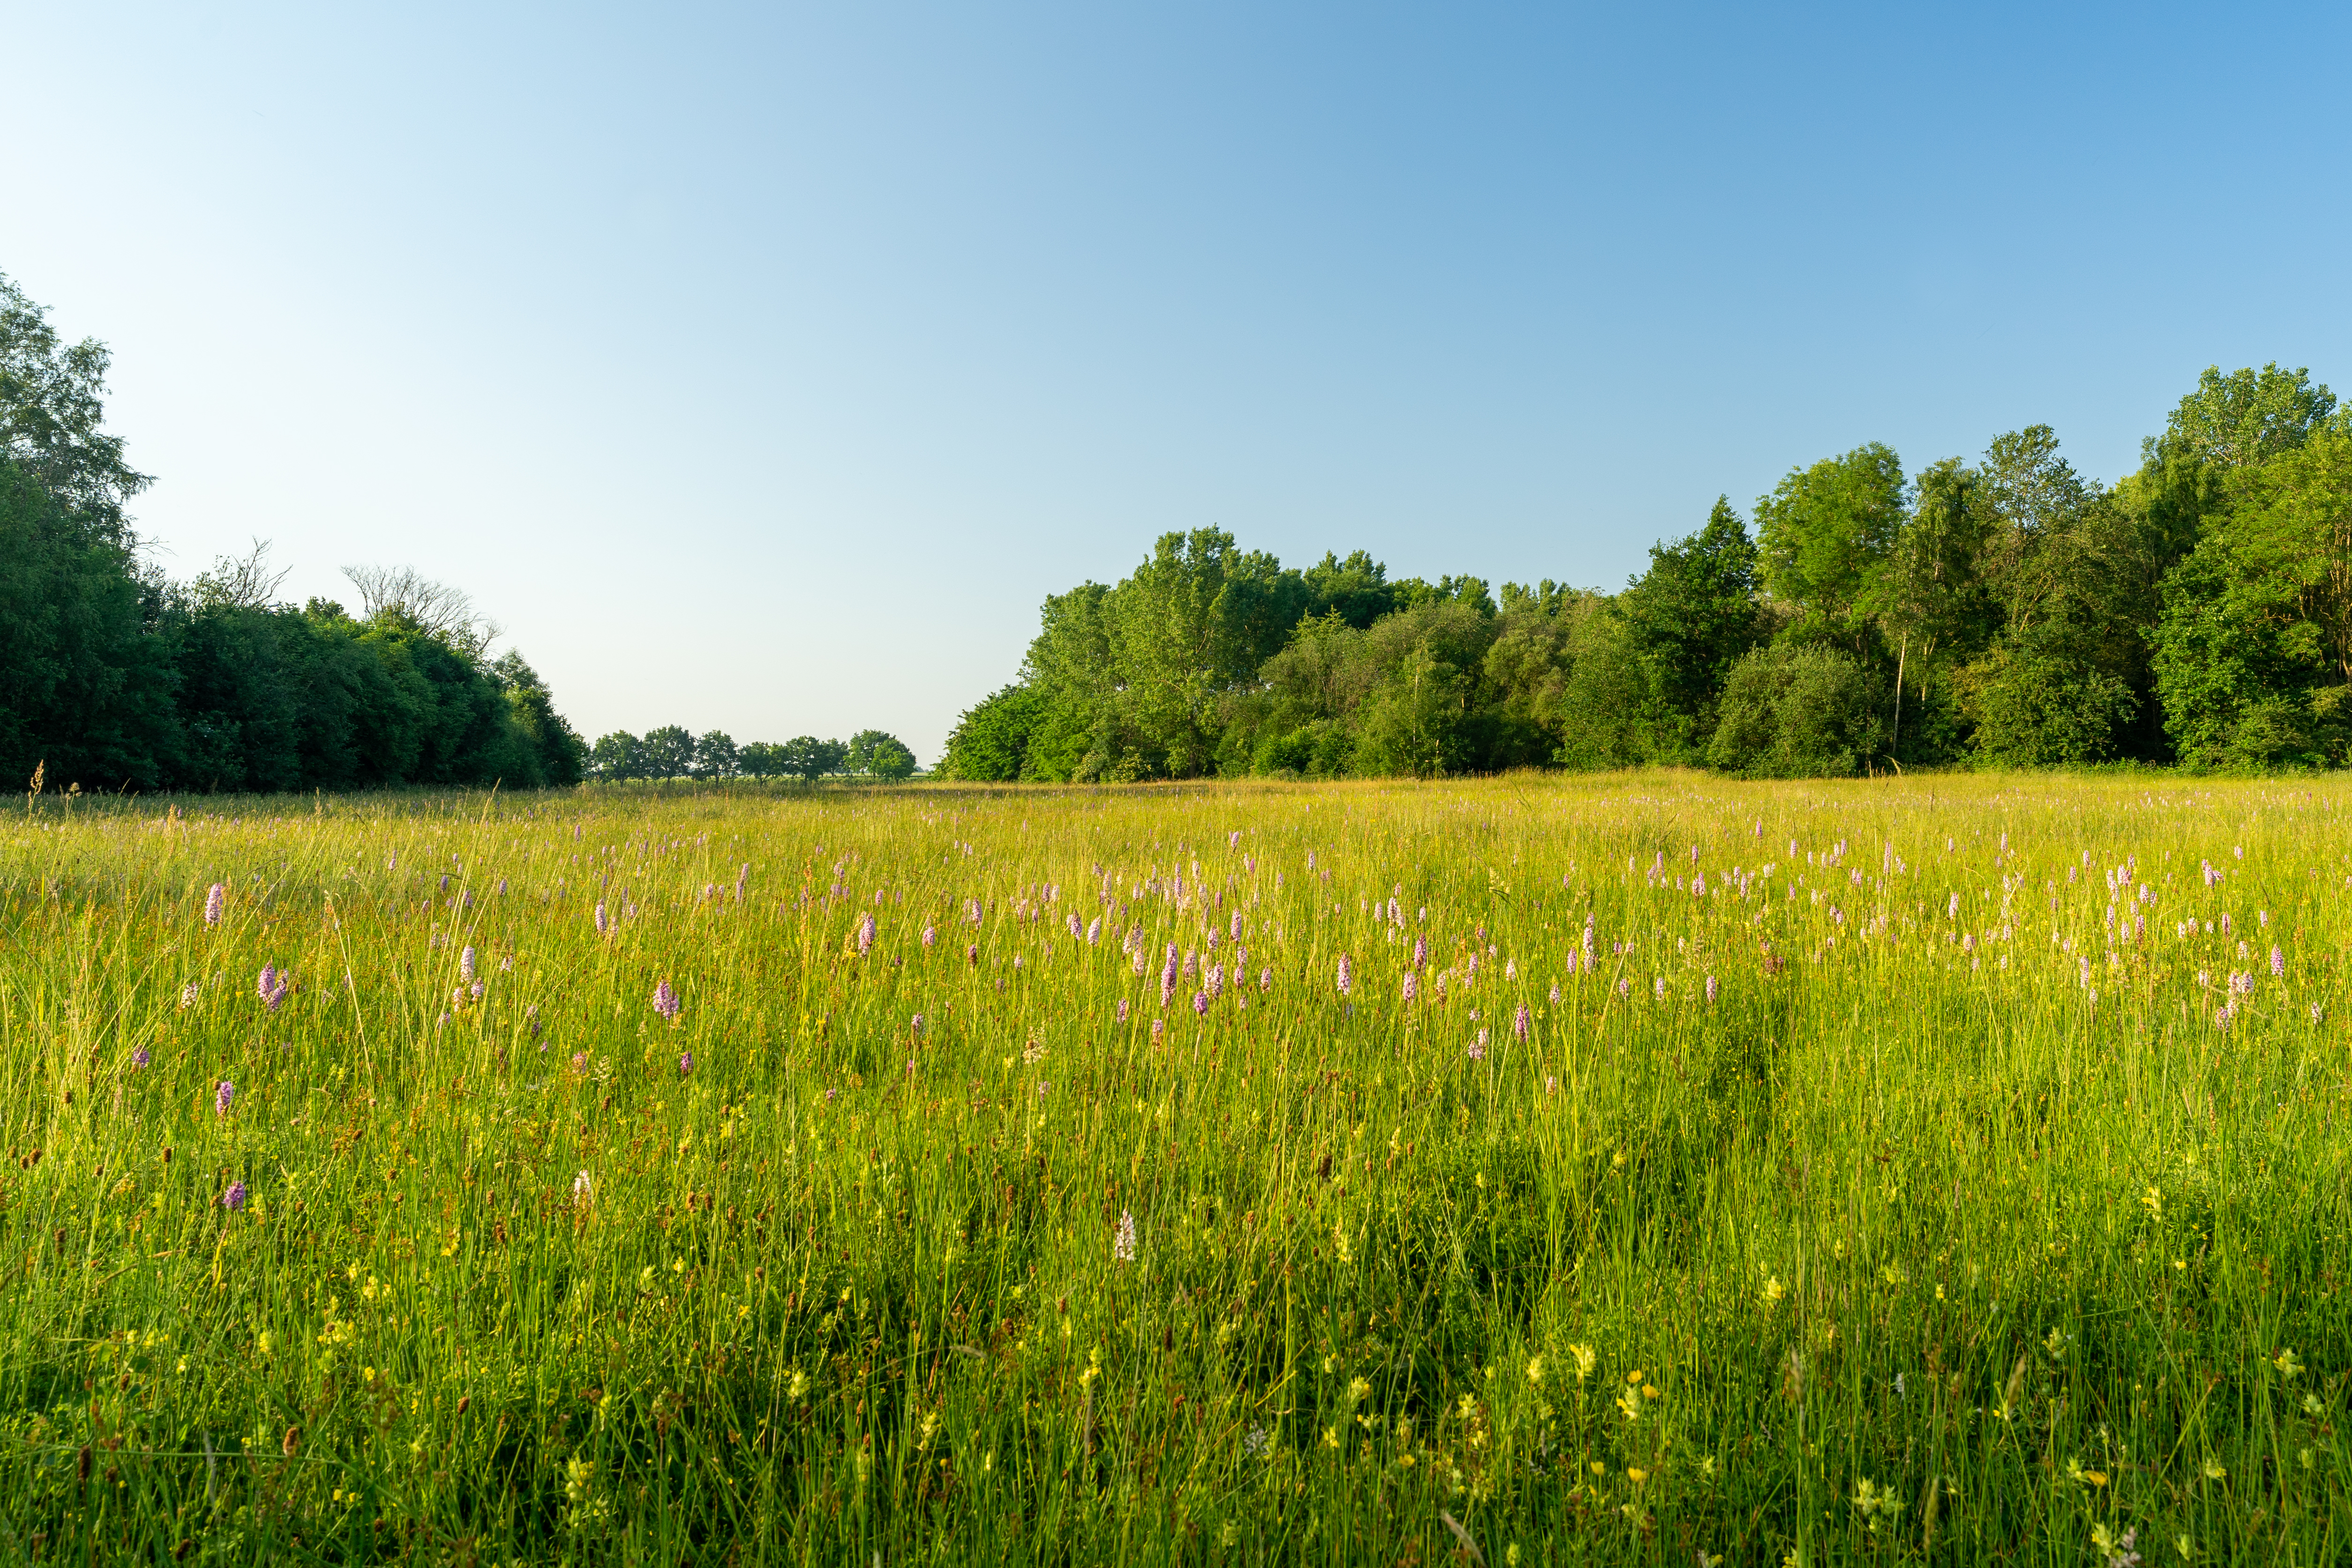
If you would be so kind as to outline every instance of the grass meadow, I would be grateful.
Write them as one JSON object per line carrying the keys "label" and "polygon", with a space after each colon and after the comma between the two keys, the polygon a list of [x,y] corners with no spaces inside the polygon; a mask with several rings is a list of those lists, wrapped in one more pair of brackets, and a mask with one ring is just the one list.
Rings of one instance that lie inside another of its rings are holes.
{"label": "grass meadow", "polygon": [[1965,776],[1774,787],[1661,773],[1419,784],[679,792],[30,803],[0,833],[0,1562],[897,1563],[2334,1563],[2352,1558],[2346,1381],[2351,1360],[2352,784]]}

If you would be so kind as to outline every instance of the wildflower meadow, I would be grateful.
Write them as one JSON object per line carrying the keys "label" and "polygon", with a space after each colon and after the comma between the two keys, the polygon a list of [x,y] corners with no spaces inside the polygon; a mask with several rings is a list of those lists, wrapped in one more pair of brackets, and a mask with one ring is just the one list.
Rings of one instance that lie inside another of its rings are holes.
{"label": "wildflower meadow", "polygon": [[2346,1374],[2350,1369],[2352,788],[2338,781],[1969,776],[1768,786],[1666,773],[1382,784],[687,790],[37,802],[0,821],[0,1554],[12,1562],[1752,1563],[2331,1563],[2352,1557]]}

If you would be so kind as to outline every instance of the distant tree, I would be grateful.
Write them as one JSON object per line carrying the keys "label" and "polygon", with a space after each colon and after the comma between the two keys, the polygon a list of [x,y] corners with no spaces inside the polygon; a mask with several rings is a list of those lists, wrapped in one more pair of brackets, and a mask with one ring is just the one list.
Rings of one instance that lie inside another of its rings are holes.
{"label": "distant tree", "polygon": [[2154,634],[2156,671],[2168,728],[2184,762],[2205,767],[2341,766],[2352,754],[2352,433],[2330,429],[2229,476],[2227,507],[2211,519],[2197,549],[2165,580],[2163,618]]}
{"label": "distant tree", "polygon": [[1351,552],[1344,560],[1332,552],[1327,552],[1321,562],[1300,574],[1309,599],[1304,613],[1318,618],[1337,612],[1343,623],[1361,631],[1397,607],[1397,587],[1389,581],[1385,564],[1373,559],[1370,553],[1361,549]]}
{"label": "distant tree", "polygon": [[2287,371],[2271,362],[2259,372],[2244,367],[2225,376],[2213,365],[2201,373],[2197,389],[2180,401],[2170,418],[2165,434],[2147,443],[2150,456],[2167,451],[2231,469],[2260,463],[2302,445],[2336,409],[2337,400],[2326,386],[2311,382],[2306,368]]}
{"label": "distant tree", "polygon": [[695,746],[692,735],[682,727],[667,726],[649,731],[644,738],[644,763],[646,777],[656,779],[686,778],[692,775],[695,762]]}
{"label": "distant tree", "polygon": [[839,771],[847,755],[847,747],[837,740],[823,740],[805,735],[786,742],[782,748],[784,772],[812,783],[823,777]]}
{"label": "distant tree", "polygon": [[1764,584],[1824,633],[1859,651],[1864,633],[1867,595],[1880,566],[1891,551],[1906,517],[1906,488],[1899,458],[1883,444],[1872,443],[1802,469],[1791,469],[1771,494],[1755,505]]}
{"label": "distant tree", "polygon": [[1483,662],[1493,637],[1493,618],[1471,597],[1427,598],[1373,623],[1357,645],[1364,661],[1364,695],[1351,716],[1359,737],[1354,764],[1367,772],[1433,777],[1475,770],[1484,759],[1485,717],[1477,703]]}
{"label": "distant tree", "polygon": [[845,759],[846,771],[854,776],[871,778],[883,782],[898,782],[910,777],[916,769],[916,759],[910,749],[891,735],[869,728],[855,735],[848,744]]}
{"label": "distant tree", "polygon": [[279,790],[502,783],[520,789],[577,779],[584,750],[526,664],[485,659],[495,629],[460,594],[406,571],[358,571],[365,621],[322,599],[298,610],[277,600],[285,577],[263,541],[178,585],[137,558],[124,505],[150,482],[123,461],[121,441],[100,429],[107,351],[94,340],[66,347],[14,284],[0,277],[0,759],[29,753],[56,782],[110,788]]}
{"label": "distant tree", "polygon": [[723,732],[713,730],[698,737],[694,746],[692,774],[696,779],[709,780],[721,779],[734,776],[739,769],[739,756],[734,742]]}
{"label": "distant tree", "polygon": [[1714,703],[1731,667],[1763,638],[1765,628],[1757,602],[1757,551],[1738,512],[1720,496],[1701,531],[1671,545],[1653,546],[1649,569],[1632,582],[1617,602],[1632,647],[1649,672],[1652,694],[1660,712],[1654,726],[1663,749],[1703,752],[1714,725]]}
{"label": "distant tree", "polygon": [[503,692],[515,724],[537,758],[540,781],[547,786],[568,787],[578,784],[585,775],[589,751],[579,734],[556,710],[545,684],[517,650],[510,650],[491,664],[489,674]]}
{"label": "distant tree", "polygon": [[789,770],[784,762],[782,747],[775,743],[755,742],[743,745],[737,753],[737,769],[742,775],[761,779],[786,776]]}
{"label": "distant tree", "polygon": [[1046,715],[1047,697],[1030,687],[1008,685],[962,715],[949,738],[940,771],[946,778],[971,781],[1008,781],[1021,779],[1031,738]]}
{"label": "distant tree", "polygon": [[620,730],[599,737],[590,752],[589,766],[591,775],[601,781],[616,782],[647,777],[644,744],[635,735]]}
{"label": "distant tree", "polygon": [[0,273],[0,455],[53,497],[81,524],[110,542],[129,548],[133,542],[123,506],[152,482],[150,476],[132,470],[124,460],[122,439],[100,430],[109,350],[94,339],[66,347],[47,321],[45,308],[30,302],[14,282]]}
{"label": "distant tree", "polygon": [[152,620],[127,547],[80,521],[25,467],[0,458],[0,769],[18,786],[46,759],[48,779],[59,785],[153,788],[171,781],[183,749],[183,727],[174,706],[179,683],[173,643]]}
{"label": "distant tree", "polygon": [[2011,630],[1968,673],[1976,723],[1972,744],[1979,757],[1997,765],[2012,767],[2095,762],[2113,755],[2118,730],[2129,718],[2136,703],[2123,677],[2102,670],[2087,633],[2064,620],[2030,622]]}

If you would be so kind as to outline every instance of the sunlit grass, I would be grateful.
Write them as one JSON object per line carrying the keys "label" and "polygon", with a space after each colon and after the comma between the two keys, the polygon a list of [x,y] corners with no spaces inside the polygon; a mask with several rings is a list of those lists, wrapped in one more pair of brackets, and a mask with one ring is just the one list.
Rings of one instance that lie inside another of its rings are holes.
{"label": "sunlit grass", "polygon": [[2324,784],[1971,779],[1773,787],[1665,775],[1444,784],[204,801],[0,818],[0,1556],[37,1560],[592,1562],[1101,1561],[1518,1562],[2337,1562],[2347,1549],[2347,1052],[2341,958],[2352,932],[2352,789]]}

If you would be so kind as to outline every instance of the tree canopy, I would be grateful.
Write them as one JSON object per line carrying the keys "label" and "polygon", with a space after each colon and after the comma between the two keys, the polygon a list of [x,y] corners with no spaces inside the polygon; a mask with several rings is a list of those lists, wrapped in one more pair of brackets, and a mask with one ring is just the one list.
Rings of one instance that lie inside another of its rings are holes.
{"label": "tree canopy", "polygon": [[408,585],[404,594],[374,597],[359,618],[326,600],[298,608],[277,599],[284,576],[263,542],[179,584],[142,559],[126,505],[148,485],[102,423],[106,350],[93,340],[65,346],[16,285],[0,276],[0,772],[93,789],[312,790],[408,784],[562,785],[580,779],[587,752],[521,654],[488,655],[495,629],[472,613],[463,596],[405,570],[383,574]]}
{"label": "tree canopy", "polygon": [[1996,434],[1979,457],[1944,456],[1912,472],[1881,442],[1791,467],[1746,519],[1722,497],[1690,536],[1653,546],[1647,568],[1617,591],[1398,578],[1362,549],[1293,570],[1215,528],[1163,536],[1128,579],[1052,595],[1017,679],[968,709],[949,741],[940,771],[961,779],[1105,781],[1223,774],[1435,776],[1536,765],[1590,768],[1678,761],[1748,773],[1832,773],[1937,763],[2027,765],[2126,760],[2213,767],[2342,764],[2352,741],[2352,434],[2333,394],[2305,370],[2206,370],[2145,446],[2140,468],[2108,486],[2077,473],[2046,423]]}

